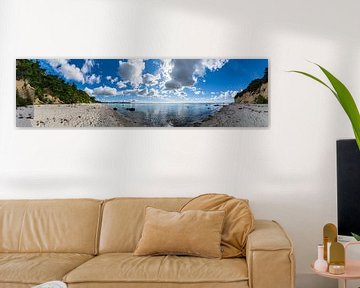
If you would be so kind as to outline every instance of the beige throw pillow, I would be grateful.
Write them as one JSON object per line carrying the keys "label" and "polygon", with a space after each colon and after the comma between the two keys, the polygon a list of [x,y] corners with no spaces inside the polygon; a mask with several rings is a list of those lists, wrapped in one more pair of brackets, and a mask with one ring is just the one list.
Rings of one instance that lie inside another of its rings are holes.
{"label": "beige throw pillow", "polygon": [[210,258],[221,258],[221,250],[220,246],[221,240],[221,235],[225,213],[224,211],[205,211],[193,210],[182,212],[170,212],[150,207],[146,208],[145,220],[141,237],[133,254],[138,256],[151,255],[189,255]]}
{"label": "beige throw pillow", "polygon": [[254,230],[254,218],[249,206],[247,200],[241,200],[225,194],[203,194],[189,201],[180,211],[197,210],[216,211],[220,210],[226,213],[222,235],[221,246],[223,251],[222,258],[242,257],[246,256],[246,245],[248,234]]}

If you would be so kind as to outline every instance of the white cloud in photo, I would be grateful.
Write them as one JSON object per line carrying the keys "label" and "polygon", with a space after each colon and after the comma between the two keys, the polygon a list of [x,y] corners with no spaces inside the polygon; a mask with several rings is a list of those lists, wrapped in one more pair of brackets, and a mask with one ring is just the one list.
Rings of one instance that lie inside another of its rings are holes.
{"label": "white cloud in photo", "polygon": [[202,61],[204,66],[210,70],[210,71],[214,71],[222,68],[228,61],[228,59],[203,59]]}
{"label": "white cloud in photo", "polygon": [[83,65],[81,69],[81,71],[83,74],[87,74],[90,73],[92,68],[95,64],[94,60],[90,59],[85,59],[85,63]]}
{"label": "white cloud in photo", "polygon": [[99,84],[101,81],[101,76],[99,75],[97,76],[94,74],[90,75],[86,75],[85,78],[85,82],[89,84]]}
{"label": "white cloud in photo", "polygon": [[163,78],[165,80],[170,80],[171,78],[170,74],[174,65],[173,64],[172,59],[160,59],[160,66],[158,71],[158,75],[159,73],[162,79]]}
{"label": "white cloud in photo", "polygon": [[107,86],[102,86],[92,89],[94,95],[98,96],[99,95],[103,95],[114,96],[118,94],[118,92],[116,88],[114,88]]}
{"label": "white cloud in photo", "polygon": [[172,92],[174,97],[175,95],[176,97],[181,99],[183,100],[187,99],[187,95],[188,97],[187,93],[181,90],[176,90]]}
{"label": "white cloud in photo", "polygon": [[166,89],[165,85],[171,78],[170,74],[173,68],[173,66],[172,59],[160,59],[159,67],[157,73],[155,74],[159,75],[159,85],[162,91]]}
{"label": "white cloud in photo", "polygon": [[[190,95],[192,94],[195,95],[201,95],[203,93],[203,89],[202,91],[201,89],[196,87],[197,86],[193,86],[189,87],[186,87],[182,90],[190,92]],[[191,94],[190,90],[191,91],[193,92]]]}
{"label": "white cloud in photo", "polygon": [[126,86],[126,84],[122,81],[118,81],[116,84],[116,86],[120,89],[127,87]]}
{"label": "white cloud in photo", "polygon": [[157,84],[158,84],[158,82],[160,78],[160,74],[152,75],[154,74],[147,73],[142,76],[143,78],[143,83],[147,86],[153,86]]}
{"label": "white cloud in photo", "polygon": [[145,62],[141,59],[129,59],[125,62],[126,61],[119,61],[119,66],[118,71],[121,78],[124,82],[129,82],[134,88],[138,88],[143,82],[142,74],[144,69],[145,69]]}
{"label": "white cloud in photo", "polygon": [[145,96],[151,98],[165,98],[165,96],[162,92],[160,93],[159,89],[151,88],[149,88]]}
{"label": "white cloud in photo", "polygon": [[61,74],[65,79],[69,80],[73,80],[79,82],[85,83],[85,79],[83,73],[80,68],[76,67],[76,65],[72,64],[69,63],[67,59],[49,59],[48,62],[54,70]]}
{"label": "white cloud in photo", "polygon": [[152,97],[156,97],[158,94],[158,90],[153,88],[152,88],[148,91],[147,96]]}
{"label": "white cloud in photo", "polygon": [[119,92],[119,95],[136,95],[136,94],[138,90],[139,89],[127,89],[129,90],[124,90]]}
{"label": "white cloud in photo", "polygon": [[118,77],[107,76],[106,79],[113,84],[119,80]]}
{"label": "white cloud in photo", "polygon": [[92,84],[99,84],[101,81],[101,76],[94,74],[89,75],[88,73],[90,73],[92,68],[95,64],[94,60],[89,59],[85,59],[85,63],[83,65],[81,69],[74,64],[70,64],[67,59],[49,59],[47,61],[54,70],[61,75],[67,80],[72,80],[78,82]]}
{"label": "white cloud in photo", "polygon": [[164,95],[160,94],[160,93],[159,89],[151,88],[149,89],[145,87],[146,88],[140,88],[121,90],[123,91],[117,91],[116,96],[122,96],[131,95],[141,97],[163,98]]}
{"label": "white cloud in photo", "polygon": [[145,88],[141,89],[131,89],[120,91],[119,90],[118,95],[134,95],[142,97],[144,97],[146,94],[147,96],[148,90]]}
{"label": "white cloud in photo", "polygon": [[214,101],[218,101],[231,102],[233,101],[233,99],[238,92],[239,91],[229,90],[227,91],[223,91],[218,94],[217,95],[212,97],[213,102]]}

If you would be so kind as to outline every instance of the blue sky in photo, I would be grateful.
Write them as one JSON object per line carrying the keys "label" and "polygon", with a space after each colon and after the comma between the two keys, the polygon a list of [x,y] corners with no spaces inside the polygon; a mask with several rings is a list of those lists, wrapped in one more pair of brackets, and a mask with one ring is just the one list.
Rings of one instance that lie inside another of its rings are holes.
{"label": "blue sky in photo", "polygon": [[69,83],[75,84],[77,88],[83,90],[100,101],[113,102],[129,101],[146,102],[232,102],[236,93],[246,88],[251,81],[264,75],[264,71],[268,66],[268,59],[37,59],[41,67],[45,69],[48,74],[56,75]]}

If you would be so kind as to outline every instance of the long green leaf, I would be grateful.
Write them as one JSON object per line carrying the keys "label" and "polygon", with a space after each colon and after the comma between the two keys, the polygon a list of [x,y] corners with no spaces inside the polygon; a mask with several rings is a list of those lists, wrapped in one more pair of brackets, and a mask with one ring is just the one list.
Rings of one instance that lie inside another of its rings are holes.
{"label": "long green leaf", "polygon": [[359,150],[360,150],[360,136],[356,131],[353,127],[353,129],[356,140]]}
{"label": "long green leaf", "polygon": [[344,84],[328,71],[321,66],[316,64],[322,71],[329,80],[332,85],[338,96],[337,98],[350,119],[359,148],[360,150],[360,115],[354,99],[349,91]]}
{"label": "long green leaf", "polygon": [[358,241],[360,241],[360,235],[354,234],[356,233],[351,233],[354,238]]}
{"label": "long green leaf", "polygon": [[316,65],[320,68],[325,75],[327,77],[334,88],[338,96],[339,97],[337,97],[340,103],[343,107],[346,112],[349,111],[353,110],[353,112],[358,112],[355,114],[359,115],[359,112],[357,108],[354,100],[351,94],[344,84],[328,71],[324,68],[317,64],[314,65]]}
{"label": "long green leaf", "polygon": [[356,140],[359,149],[360,151],[360,115],[358,109],[354,100],[351,94],[344,84],[328,71],[320,65],[313,63],[319,67],[328,79],[333,87],[332,88],[324,82],[318,78],[308,73],[300,71],[294,70],[288,72],[292,72],[304,75],[320,83],[329,89],[334,95],[337,99],[347,115],[351,122]]}

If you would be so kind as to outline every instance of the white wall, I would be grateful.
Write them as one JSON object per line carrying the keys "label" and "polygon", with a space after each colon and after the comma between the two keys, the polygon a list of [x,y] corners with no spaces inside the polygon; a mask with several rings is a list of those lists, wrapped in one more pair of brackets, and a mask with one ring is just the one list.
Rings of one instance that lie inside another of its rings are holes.
{"label": "white wall", "polygon": [[[140,196],[191,196],[208,192],[226,193],[250,199],[256,217],[276,219],[287,229],[295,244],[297,260],[298,287],[309,287],[321,278],[312,277],[309,265],[316,255],[316,244],[321,241],[321,230],[324,223],[336,221],[336,184],[335,139],[353,137],[348,120],[331,94],[323,88],[307,79],[284,71],[295,68],[316,72],[315,68],[305,60],[311,60],[321,63],[346,83],[354,95],[360,96],[359,70],[360,66],[359,0],[340,1],[312,0],[292,1],[182,0],[1,0],[0,6],[0,198],[38,198]],[[170,129],[16,129],[15,124],[15,59],[22,57],[92,57],[96,58],[127,57],[218,57],[250,58],[265,57],[270,59],[271,120],[269,129],[206,129],[192,128]]]}

